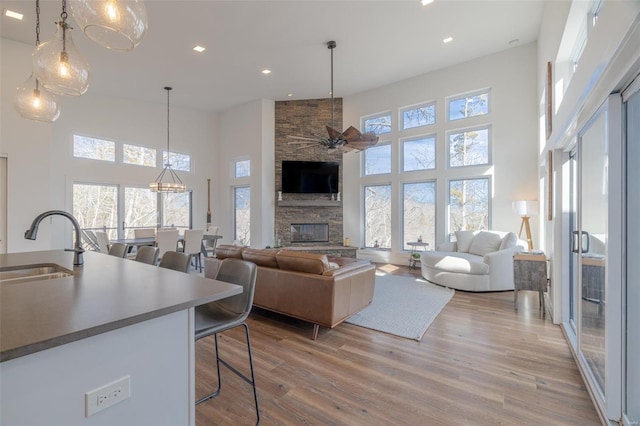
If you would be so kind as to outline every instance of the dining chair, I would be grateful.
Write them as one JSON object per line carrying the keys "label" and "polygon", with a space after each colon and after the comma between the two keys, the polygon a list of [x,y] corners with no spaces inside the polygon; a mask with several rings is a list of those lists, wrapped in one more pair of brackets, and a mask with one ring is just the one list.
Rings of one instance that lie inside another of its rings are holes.
{"label": "dining chair", "polygon": [[134,230],[134,238],[138,239],[139,238],[152,238],[156,236],[156,229],[154,228],[137,228],[135,229]]}
{"label": "dining chair", "polygon": [[156,244],[159,250],[158,255],[159,258],[162,259],[165,253],[169,251],[176,251],[177,247],[178,237],[178,232],[177,228],[172,230],[158,230],[156,234]]}
{"label": "dining chair", "polygon": [[109,252],[109,237],[107,233],[108,232],[100,231],[95,231],[96,240],[97,242],[98,248],[101,253],[108,254]]}
{"label": "dining chair", "polygon": [[[221,385],[220,365],[222,364],[252,386],[257,419],[256,424],[259,424],[260,417],[250,339],[248,326],[245,321],[252,309],[257,272],[257,268],[254,263],[234,258],[227,258],[222,260],[215,279],[243,286],[243,293],[203,305],[197,306],[195,310],[195,341],[208,336],[214,335],[216,363],[218,383],[215,391],[197,400],[196,405],[220,395]],[[239,326],[244,326],[251,377],[246,376],[226,361],[220,357],[218,346],[218,334]]]}
{"label": "dining chair", "polygon": [[185,230],[184,237],[183,252],[189,255],[193,259],[195,260],[195,268],[202,272],[201,254],[201,250],[203,238],[203,230]]}
{"label": "dining chair", "polygon": [[129,247],[127,244],[117,243],[112,243],[108,251],[108,254],[114,256],[123,258],[127,255]]}
{"label": "dining chair", "polygon": [[137,250],[134,260],[140,262],[153,265],[156,265],[158,257],[158,248],[150,246],[140,246]]}
{"label": "dining chair", "polygon": [[159,267],[170,269],[182,272],[188,273],[190,260],[190,256],[184,253],[177,252],[173,251],[167,251],[160,260]]}

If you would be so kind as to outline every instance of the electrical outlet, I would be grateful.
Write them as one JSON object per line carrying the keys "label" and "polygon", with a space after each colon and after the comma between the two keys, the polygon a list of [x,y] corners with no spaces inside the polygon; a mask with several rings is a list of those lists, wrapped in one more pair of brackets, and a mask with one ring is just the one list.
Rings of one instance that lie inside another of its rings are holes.
{"label": "electrical outlet", "polygon": [[113,405],[130,397],[130,376],[128,375],[85,393],[85,417],[88,417],[100,411]]}

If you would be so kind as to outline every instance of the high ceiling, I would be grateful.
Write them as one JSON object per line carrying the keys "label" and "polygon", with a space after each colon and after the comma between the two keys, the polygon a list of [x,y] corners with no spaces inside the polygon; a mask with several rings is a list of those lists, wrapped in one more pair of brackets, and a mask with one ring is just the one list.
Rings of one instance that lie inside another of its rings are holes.
{"label": "high ceiling", "polygon": [[[92,42],[77,28],[72,34],[77,47],[88,59],[92,68],[90,93],[161,103],[165,100],[164,85],[173,86],[172,104],[203,110],[219,112],[259,98],[278,100],[324,98],[330,95],[330,52],[325,45],[330,39],[338,42],[334,54],[334,90],[337,97],[347,96],[537,40],[543,6],[542,0],[461,1],[437,0],[426,7],[416,0],[367,1],[323,1],[301,0],[281,1],[146,0],[149,23],[148,33],[139,48],[127,53],[110,51]],[[24,20],[18,21],[2,16],[1,37],[33,45],[35,41],[35,0],[2,1],[2,8],[24,13]],[[41,0],[41,42],[52,39],[60,12],[60,1]],[[199,54],[191,50],[197,43],[207,50]],[[260,74],[265,67],[273,72],[269,75]],[[450,43],[442,43],[445,37],[454,37]]]}

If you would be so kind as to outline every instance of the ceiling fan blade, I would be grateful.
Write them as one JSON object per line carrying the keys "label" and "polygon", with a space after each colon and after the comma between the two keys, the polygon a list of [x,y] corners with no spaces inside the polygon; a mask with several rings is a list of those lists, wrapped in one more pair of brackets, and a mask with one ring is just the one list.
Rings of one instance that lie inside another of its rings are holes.
{"label": "ceiling fan blade", "polygon": [[337,139],[341,137],[341,133],[334,129],[328,126],[326,126],[327,131],[329,136],[329,139]]}
{"label": "ceiling fan blade", "polygon": [[360,139],[362,135],[359,130],[352,126],[350,126],[347,130],[342,133],[343,138],[347,141],[358,140]]}
{"label": "ceiling fan blade", "polygon": [[379,137],[373,132],[368,132],[361,135],[361,140],[371,141],[377,143],[379,139]]}
{"label": "ceiling fan blade", "polygon": [[371,147],[375,145],[378,141],[357,140],[359,141],[353,141],[349,142],[348,146],[353,149],[361,151]]}

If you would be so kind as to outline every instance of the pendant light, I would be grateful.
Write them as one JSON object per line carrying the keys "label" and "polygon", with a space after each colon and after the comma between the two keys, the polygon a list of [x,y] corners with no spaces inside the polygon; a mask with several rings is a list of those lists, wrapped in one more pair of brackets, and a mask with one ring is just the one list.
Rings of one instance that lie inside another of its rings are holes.
{"label": "pendant light", "polygon": [[104,47],[115,50],[126,51],[132,50],[140,44],[146,32],[148,26],[146,6],[142,0],[70,0],[71,11],[77,23],[90,39]]}
{"label": "pendant light", "polygon": [[[46,122],[53,122],[59,117],[60,113],[59,105],[55,96],[39,86],[39,82],[32,72],[30,77],[21,85],[16,89],[13,100],[14,109],[24,118]],[[36,0],[36,48],[39,44],[40,22],[40,1]]]}
{"label": "pendant light", "polygon": [[36,47],[32,57],[33,61],[34,73],[44,87],[54,93],[62,95],[78,96],[83,94],[88,90],[89,84],[90,67],[87,61],[76,48],[71,37],[71,26],[66,22],[68,15],[66,11],[66,0],[62,0],[62,12],[60,16],[60,20],[56,23],[57,29],[54,39],[45,42]]}
{"label": "pendant light", "polygon": [[[178,193],[185,192],[186,188],[176,173],[171,167],[170,159],[171,157],[171,153],[169,145],[169,95],[172,88],[170,87],[163,87],[167,92],[167,160],[162,171],[153,183],[150,184],[150,190],[153,192],[157,192]],[[166,174],[171,180],[163,181]]]}

